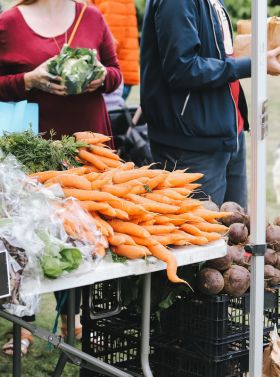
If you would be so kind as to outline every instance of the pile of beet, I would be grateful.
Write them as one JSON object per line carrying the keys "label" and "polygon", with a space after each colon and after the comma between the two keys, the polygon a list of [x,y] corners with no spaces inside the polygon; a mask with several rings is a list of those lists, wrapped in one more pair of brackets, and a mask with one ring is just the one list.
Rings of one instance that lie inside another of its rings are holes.
{"label": "pile of beet", "polygon": [[[246,253],[244,246],[249,243],[250,217],[243,208],[236,203],[232,202],[226,202],[221,206],[220,211],[227,212],[232,212],[232,215],[222,220],[223,224],[229,227],[227,254],[223,257],[206,262],[198,274],[197,279],[197,287],[203,294],[210,295],[214,295],[222,292],[227,293],[235,297],[240,297],[249,289],[250,283],[250,254]],[[280,284],[280,218],[276,218],[273,225],[268,224],[266,230],[266,240],[268,245],[265,256],[265,286],[272,287]]]}

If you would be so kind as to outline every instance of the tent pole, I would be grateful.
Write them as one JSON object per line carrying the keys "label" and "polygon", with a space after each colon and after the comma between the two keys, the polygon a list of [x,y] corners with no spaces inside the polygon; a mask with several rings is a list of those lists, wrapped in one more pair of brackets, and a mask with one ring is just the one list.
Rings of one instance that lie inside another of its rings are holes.
{"label": "tent pole", "polygon": [[250,377],[262,377],[263,344],[263,319],[264,285],[264,258],[263,254],[265,250],[266,207],[266,150],[267,104],[267,61],[266,57],[267,45],[267,0],[252,0],[252,105],[252,111],[251,152],[251,204],[250,208],[251,218],[251,241],[253,254],[252,258],[250,308],[250,373]]}

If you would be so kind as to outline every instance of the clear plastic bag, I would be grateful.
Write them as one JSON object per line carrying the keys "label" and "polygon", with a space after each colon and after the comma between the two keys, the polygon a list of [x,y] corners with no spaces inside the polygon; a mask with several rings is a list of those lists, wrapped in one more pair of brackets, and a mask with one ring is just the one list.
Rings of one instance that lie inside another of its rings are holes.
{"label": "clear plastic bag", "polygon": [[97,229],[91,216],[82,209],[76,200],[63,198],[63,193],[59,185],[47,189],[42,185],[25,174],[13,156],[8,156],[0,162],[0,237],[3,241],[7,250],[14,261],[11,265],[17,269],[14,262],[18,263],[18,257],[24,253],[25,262],[24,267],[20,265],[15,278],[21,280],[16,295],[12,295],[5,307],[12,313],[18,315],[31,315],[35,313],[38,301],[36,297],[24,289],[25,282],[31,282],[38,287],[42,279],[59,277],[77,270],[82,266],[87,269],[93,269],[101,258],[97,252],[97,246],[102,241],[101,234]]}

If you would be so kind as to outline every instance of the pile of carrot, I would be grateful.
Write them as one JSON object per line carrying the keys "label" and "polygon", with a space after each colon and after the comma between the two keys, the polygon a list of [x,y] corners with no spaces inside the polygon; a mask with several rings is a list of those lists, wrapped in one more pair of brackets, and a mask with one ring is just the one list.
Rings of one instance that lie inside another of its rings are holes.
{"label": "pile of carrot", "polygon": [[[203,175],[199,173],[188,173],[184,170],[176,170],[172,172],[159,169],[151,169],[149,165],[137,169],[132,162],[122,162],[117,154],[105,144],[111,139],[106,136],[89,132],[80,132],[75,134],[77,140],[85,142],[89,147],[80,149],[78,158],[83,166],[65,171],[48,171],[35,173],[32,176],[47,186],[60,183],[66,197],[73,197],[79,200],[82,207],[89,212],[97,227],[107,239],[114,253],[131,259],[144,258],[151,255],[167,263],[167,274],[170,281],[175,282],[185,282],[177,276],[177,268],[176,259],[168,246],[203,245],[221,238],[228,228],[218,223],[218,219],[229,216],[228,212],[216,212],[205,209],[200,201],[191,197],[192,192],[201,185],[195,182],[200,179]],[[104,246],[98,252],[105,254]]]}

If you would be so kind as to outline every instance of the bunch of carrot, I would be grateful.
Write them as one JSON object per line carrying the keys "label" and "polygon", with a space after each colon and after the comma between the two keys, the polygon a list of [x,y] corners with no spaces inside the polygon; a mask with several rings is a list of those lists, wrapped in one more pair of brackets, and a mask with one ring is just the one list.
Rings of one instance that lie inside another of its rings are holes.
{"label": "bunch of carrot", "polygon": [[108,240],[114,253],[131,259],[142,258],[152,255],[167,263],[167,276],[173,282],[185,282],[176,275],[177,267],[176,260],[168,246],[173,245],[177,246],[190,245],[205,245],[209,242],[220,239],[227,231],[227,227],[218,223],[217,219],[228,216],[230,214],[205,210],[200,201],[191,198],[192,192],[201,185],[196,183],[203,175],[199,173],[188,173],[184,170],[176,170],[172,172],[159,169],[152,169],[148,166],[136,168],[132,162],[124,163],[105,143],[110,139],[106,136],[89,132],[80,132],[75,134],[77,140],[85,142],[89,147],[79,150],[79,159],[83,166],[65,171],[49,171],[33,174],[33,176],[46,185],[60,184],[66,197],[73,197],[79,200],[82,207],[90,213],[100,231]]}

